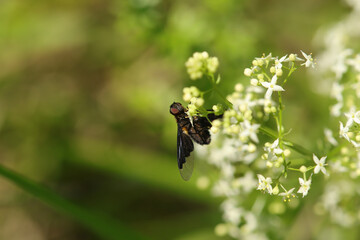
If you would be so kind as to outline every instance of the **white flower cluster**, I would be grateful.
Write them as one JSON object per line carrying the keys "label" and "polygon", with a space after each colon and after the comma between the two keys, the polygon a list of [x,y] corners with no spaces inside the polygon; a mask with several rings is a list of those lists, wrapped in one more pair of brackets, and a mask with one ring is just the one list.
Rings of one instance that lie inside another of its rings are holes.
{"label": "white flower cluster", "polygon": [[191,56],[185,64],[187,71],[191,79],[194,80],[198,79],[203,77],[203,75],[208,73],[213,74],[215,73],[218,67],[219,63],[218,59],[215,57],[209,57],[208,53],[204,51],[205,52],[195,52],[192,57]]}
{"label": "white flower cluster", "polygon": [[[329,164],[329,170],[331,173],[330,181],[326,182],[324,193],[315,208],[316,212],[322,215],[327,213],[332,221],[343,227],[349,227],[360,224],[360,213],[357,205],[351,204],[356,202],[360,195],[359,187],[360,167],[360,68],[360,52],[356,52],[355,48],[359,50],[360,30],[359,24],[360,20],[360,1],[354,0],[346,0],[353,9],[345,19],[332,26],[324,35],[322,39],[325,49],[319,56],[319,62],[317,75],[315,75],[317,79],[324,79],[328,82],[318,87],[322,88],[332,82],[332,86],[329,90],[330,95],[333,100],[333,104],[330,108],[330,116],[339,124],[334,127],[334,132],[329,128],[325,128],[324,132],[328,145],[328,152],[334,156]],[[322,167],[325,160],[320,159],[315,169],[318,172],[328,173]]]}
{"label": "white flower cluster", "polygon": [[193,116],[197,114],[197,110],[202,107],[204,103],[204,99],[202,98],[202,94],[200,90],[194,86],[190,86],[192,87],[185,87],[183,90],[183,100],[187,102],[191,102],[188,105],[188,114],[189,116]]}
{"label": "white flower cluster", "polygon": [[315,210],[319,215],[323,215],[328,212],[332,221],[337,224],[343,227],[350,227],[355,225],[359,223],[360,213],[356,201],[348,201],[354,197],[354,192],[358,191],[358,185],[354,182],[350,182],[346,180],[329,181],[326,186],[320,202],[315,205]]}
{"label": "white flower cluster", "polygon": [[[304,58],[300,58],[295,54],[286,55],[280,58],[269,55],[256,58],[252,61],[252,68],[245,68],[244,75],[250,78],[250,82],[247,86],[240,83],[236,84],[233,93],[223,100],[231,103],[230,107],[224,103],[214,105],[212,109],[215,114],[223,114],[222,119],[213,120],[211,129],[212,135],[211,146],[197,147],[197,153],[210,164],[216,167],[219,172],[219,176],[212,188],[213,195],[226,198],[221,206],[224,223],[219,224],[214,231],[219,235],[229,235],[238,239],[247,238],[251,236],[258,236],[266,240],[266,236],[257,229],[263,205],[258,202],[251,204],[245,204],[246,196],[250,195],[256,189],[271,195],[277,195],[287,202],[296,197],[295,189],[298,189],[297,193],[304,197],[308,194],[311,184],[311,176],[306,179],[306,173],[313,169],[315,174],[321,172],[326,173],[325,156],[319,160],[314,154],[312,166],[293,169],[297,173],[291,176],[296,178],[296,174],[300,174],[299,185],[286,189],[283,184],[287,185],[284,178],[291,166],[289,158],[292,151],[284,145],[284,132],[282,123],[278,122],[277,131],[271,137],[274,141],[264,143],[264,130],[261,126],[272,118],[281,119],[283,106],[272,98],[274,94],[279,94],[285,91],[284,86],[292,73],[300,66],[313,67],[314,63],[312,56],[301,52]],[[203,93],[187,88],[184,91],[184,100],[201,97]],[[198,185],[203,189],[204,182],[209,183],[208,179],[203,176],[198,180]],[[276,211],[284,211],[284,206],[276,204],[270,208]],[[254,214],[253,208],[258,208],[258,214]],[[263,201],[262,193],[259,197],[259,202]],[[261,172],[266,172],[267,177],[262,176]],[[261,131],[263,136],[259,136]]]}

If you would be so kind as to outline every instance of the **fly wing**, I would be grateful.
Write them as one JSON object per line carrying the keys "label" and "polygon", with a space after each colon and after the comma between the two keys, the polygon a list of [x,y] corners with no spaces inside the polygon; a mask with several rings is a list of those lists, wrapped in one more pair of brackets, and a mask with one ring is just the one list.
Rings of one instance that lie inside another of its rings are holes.
{"label": "fly wing", "polygon": [[188,181],[191,177],[193,171],[194,165],[194,160],[192,156],[190,156],[191,152],[194,150],[194,146],[192,141],[190,137],[185,133],[184,133],[180,127],[178,127],[177,142],[177,154],[178,166],[180,173],[180,174],[185,181]]}
{"label": "fly wing", "polygon": [[218,116],[212,113],[211,113],[206,117],[201,117],[197,116],[193,117],[193,127],[189,130],[189,134],[194,141],[202,145],[211,143],[211,136],[209,130],[212,125],[208,120],[212,121],[216,119],[222,118],[223,114]]}

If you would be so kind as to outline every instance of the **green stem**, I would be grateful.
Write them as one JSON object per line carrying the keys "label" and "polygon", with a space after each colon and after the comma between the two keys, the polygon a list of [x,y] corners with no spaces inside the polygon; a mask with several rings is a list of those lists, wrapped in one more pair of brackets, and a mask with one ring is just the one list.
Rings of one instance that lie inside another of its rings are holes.
{"label": "green stem", "polygon": [[296,171],[301,172],[300,170],[295,168],[290,168],[289,166],[288,170]]}
{"label": "green stem", "polygon": [[[312,152],[304,148],[300,145],[292,142],[285,139],[283,139],[283,144],[288,147],[305,156],[311,157],[312,156]],[[263,126],[262,125],[259,129],[262,133],[270,137],[275,140],[278,137],[276,133],[271,129]]]}
{"label": "green stem", "polygon": [[209,76],[211,80],[212,84],[212,88],[223,101],[226,105],[227,107],[231,109],[233,108],[232,103],[227,100],[226,97],[224,97],[220,90],[217,87],[217,85],[213,74],[210,74]]}
{"label": "green stem", "polygon": [[292,62],[292,65],[290,70],[287,76],[282,84],[283,87],[291,75],[297,68],[295,66],[294,62]]}
{"label": "green stem", "polygon": [[[280,91],[278,91],[278,99],[279,103],[278,112],[278,117],[277,121],[278,125],[278,130],[279,146],[282,150],[283,148],[283,136],[282,129],[283,131],[282,122],[282,115],[283,107],[282,100],[282,96]],[[286,159],[284,155],[284,153],[282,153],[282,156],[284,160],[283,164],[284,168],[284,174],[286,178],[287,172],[287,168],[288,168]]]}

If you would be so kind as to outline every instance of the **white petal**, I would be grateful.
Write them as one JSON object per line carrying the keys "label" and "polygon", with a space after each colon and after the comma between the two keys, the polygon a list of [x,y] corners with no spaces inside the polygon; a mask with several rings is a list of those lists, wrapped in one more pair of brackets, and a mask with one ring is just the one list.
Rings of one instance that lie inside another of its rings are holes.
{"label": "white petal", "polygon": [[277,85],[276,84],[273,88],[274,91],[285,91],[281,86]]}
{"label": "white petal", "polygon": [[318,158],[314,153],[313,155],[313,159],[316,164],[319,164],[320,162]]}
{"label": "white petal", "polygon": [[257,143],[259,142],[258,138],[256,134],[257,133],[254,133],[250,134],[250,139]]}
{"label": "white petal", "polygon": [[268,82],[261,82],[261,85],[265,87],[265,88],[269,88],[271,84]]}
{"label": "white petal", "polygon": [[301,185],[305,184],[304,183],[304,179],[300,178],[299,179],[300,186]]}
{"label": "white petal", "polygon": [[288,193],[289,194],[291,194],[293,192],[295,188],[293,188],[289,190]]}
{"label": "white petal", "polygon": [[275,154],[278,155],[282,154],[283,152],[283,150],[279,148],[275,148],[274,151]]}
{"label": "white petal", "polygon": [[257,176],[259,180],[260,181],[264,181],[265,179],[266,178],[262,175],[260,174],[257,174]]}
{"label": "white petal", "polygon": [[283,56],[282,58],[280,58],[279,62],[282,62],[286,59],[287,55]]}
{"label": "white petal", "polygon": [[271,84],[275,85],[277,81],[277,75],[274,75],[271,80]]}
{"label": "white petal", "polygon": [[314,173],[317,174],[318,174],[320,170],[320,166],[318,165],[317,165],[314,170]]}
{"label": "white petal", "polygon": [[324,172],[322,173],[326,175],[327,173],[326,174],[326,170],[323,166],[321,169],[322,172]]}
{"label": "white petal", "polygon": [[360,124],[360,118],[356,117],[353,119],[356,123]]}
{"label": "white petal", "polygon": [[324,164],[326,160],[327,156],[325,156],[320,159],[320,163]]}
{"label": "white petal", "polygon": [[303,56],[307,59],[308,59],[308,55],[301,50],[300,50]]}
{"label": "white petal", "polygon": [[277,147],[279,143],[279,139],[280,138],[276,139],[273,143],[271,147],[273,149]]}
{"label": "white petal", "polygon": [[265,99],[270,99],[273,91],[272,90],[271,88],[267,88],[269,89],[267,90],[265,95]]}

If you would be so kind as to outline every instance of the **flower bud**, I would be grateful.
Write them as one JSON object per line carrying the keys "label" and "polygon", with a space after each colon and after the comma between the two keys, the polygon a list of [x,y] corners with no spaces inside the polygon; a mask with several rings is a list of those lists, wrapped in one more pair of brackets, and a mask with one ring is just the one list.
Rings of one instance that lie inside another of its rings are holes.
{"label": "flower bud", "polygon": [[272,194],[277,195],[279,193],[279,189],[277,185],[273,188],[272,193]]}
{"label": "flower bud", "polygon": [[210,131],[214,134],[218,133],[219,132],[219,128],[216,126],[212,126],[210,129]]}
{"label": "flower bud", "polygon": [[183,96],[183,100],[187,102],[190,102],[192,97],[193,96],[189,93],[185,93]]}
{"label": "flower bud", "polygon": [[198,97],[200,94],[200,92],[198,88],[194,86],[191,86],[190,89],[191,94],[196,97]]}
{"label": "flower bud", "polygon": [[240,83],[239,83],[235,85],[235,91],[240,92],[242,92],[244,90],[244,86]]}
{"label": "flower bud", "polygon": [[215,119],[212,123],[212,126],[219,127],[221,126],[221,121],[219,119]]}
{"label": "flower bud", "polygon": [[244,75],[250,77],[251,76],[253,72],[250,68],[246,68],[244,71]]}
{"label": "flower bud", "polygon": [[276,69],[273,65],[270,69],[270,73],[274,74],[276,71]]}
{"label": "flower bud", "polygon": [[357,135],[355,138],[356,141],[359,142],[360,142],[360,135]]}
{"label": "flower bud", "polygon": [[285,149],[284,152],[283,152],[285,157],[289,157],[291,155],[291,151],[289,149]]}
{"label": "flower bud", "polygon": [[243,103],[239,105],[239,111],[243,113],[247,110],[247,104],[245,103]]}
{"label": "flower bud", "polygon": [[229,114],[230,117],[235,117],[236,115],[236,111],[232,109],[229,111],[228,110]]}
{"label": "flower bud", "polygon": [[204,59],[205,57],[205,59],[209,57],[209,54],[205,51],[204,50],[201,54]]}
{"label": "flower bud", "polygon": [[256,151],[256,146],[254,144],[250,143],[248,147],[248,152],[251,153],[252,153]]}
{"label": "flower bud", "polygon": [[190,94],[191,92],[190,88],[189,87],[185,87],[184,89],[183,87],[183,93],[186,94]]}
{"label": "flower bud", "polygon": [[300,172],[305,173],[307,172],[307,167],[303,165],[304,166],[302,166],[299,168]]}
{"label": "flower bud", "polygon": [[258,80],[254,78],[250,80],[250,84],[254,86],[257,86],[258,84]]}
{"label": "flower bud", "polygon": [[296,54],[293,54],[293,53],[289,55],[289,60],[291,61],[295,61],[296,59]]}

